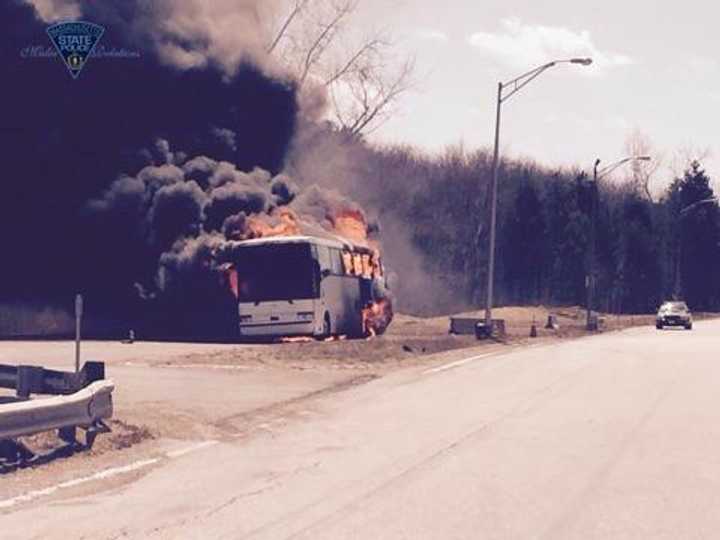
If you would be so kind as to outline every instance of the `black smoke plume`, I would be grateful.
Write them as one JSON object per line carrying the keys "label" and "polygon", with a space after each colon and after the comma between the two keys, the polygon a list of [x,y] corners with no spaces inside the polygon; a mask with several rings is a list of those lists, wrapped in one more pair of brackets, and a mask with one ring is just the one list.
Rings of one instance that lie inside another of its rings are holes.
{"label": "black smoke plume", "polygon": [[[224,268],[237,259],[237,241],[280,234],[311,234],[350,239],[371,249],[375,245],[378,226],[370,222],[362,209],[355,203],[335,191],[311,185],[298,194],[295,184],[284,174],[275,175],[258,168],[245,172],[238,170],[233,164],[203,156],[187,159],[185,153],[172,153],[167,141],[159,140],[150,154],[160,154],[161,161],[144,166],[135,176],[123,176],[114,181],[101,195],[86,205],[87,222],[103,239],[121,233],[113,244],[123,246],[121,260],[138,262],[139,266],[126,277],[137,279],[133,284],[136,304],[129,314],[135,327],[143,327],[157,335],[215,338],[231,338],[237,335],[237,312]],[[373,299],[389,298],[383,280],[375,280]],[[108,273],[118,260],[114,259],[105,261]]]}
{"label": "black smoke plume", "polygon": [[[224,213],[259,210],[269,203],[262,190],[237,192],[233,186],[239,181],[245,186],[274,177],[281,170],[294,130],[297,109],[294,86],[285,79],[274,78],[255,47],[256,38],[232,44],[225,36],[251,35],[242,28],[224,28],[225,35],[191,22],[206,20],[190,12],[177,14],[179,2],[147,2],[141,1],[85,2],[35,1],[39,7],[17,0],[0,3],[0,58],[4,73],[0,106],[0,145],[3,165],[0,187],[0,237],[3,255],[0,273],[0,302],[35,301],[68,307],[75,292],[85,292],[91,300],[92,311],[101,317],[121,319],[136,308],[136,283],[153,282],[158,271],[153,255],[168,249],[177,238],[198,235],[200,223],[221,229]],[[83,18],[106,26],[102,45],[139,52],[139,58],[91,58],[77,80],[72,79],[59,58],[27,58],[22,53],[28,46],[51,46],[45,31],[50,21],[63,16]],[[280,177],[270,188],[271,197],[286,199],[292,195]],[[173,155],[166,143],[154,144],[157,139],[168,140],[191,156],[206,156],[187,161],[183,155]],[[255,17],[254,2],[240,2],[242,22]],[[202,2],[187,2],[187,9],[205,9]],[[153,193],[151,207],[147,207],[149,191]],[[249,173],[257,168],[268,173]],[[212,162],[228,165],[211,167]]]}

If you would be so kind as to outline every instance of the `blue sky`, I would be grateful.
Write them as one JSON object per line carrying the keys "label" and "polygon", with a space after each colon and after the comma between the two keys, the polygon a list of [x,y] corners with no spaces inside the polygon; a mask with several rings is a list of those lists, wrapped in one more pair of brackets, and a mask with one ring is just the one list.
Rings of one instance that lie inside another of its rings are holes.
{"label": "blue sky", "polygon": [[597,62],[589,68],[563,64],[546,72],[504,105],[501,148],[505,155],[524,156],[549,165],[577,165],[590,167],[597,156],[607,163],[624,156],[625,139],[636,128],[649,137],[664,159],[655,181],[656,192],[667,183],[674,157],[680,149],[711,152],[703,162],[718,184],[720,173],[720,146],[716,134],[720,126],[720,43],[716,26],[720,9],[704,2],[685,2],[666,7],[650,1],[621,2],[613,0],[594,5],[564,1],[546,3],[533,1],[503,2],[404,0],[364,0],[360,25],[387,28],[400,40],[403,51],[416,55],[419,83],[416,90],[402,99],[401,112],[374,135],[375,140],[412,143],[432,151],[461,142],[469,149],[491,144],[494,126],[495,93],[498,80],[508,80],[544,61],[578,55],[592,55]]}

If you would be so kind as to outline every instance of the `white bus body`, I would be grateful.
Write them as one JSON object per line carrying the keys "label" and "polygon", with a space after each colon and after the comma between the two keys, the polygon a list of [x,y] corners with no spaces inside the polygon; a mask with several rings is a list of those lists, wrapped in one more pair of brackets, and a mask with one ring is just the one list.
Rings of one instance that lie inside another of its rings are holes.
{"label": "white bus body", "polygon": [[372,299],[373,279],[381,278],[382,270],[380,262],[372,258],[377,256],[368,249],[338,240],[307,236],[277,236],[238,242],[233,250],[233,261],[237,274],[239,333],[241,337],[250,338],[296,336],[328,337],[332,335],[361,336],[365,334],[362,310]]}

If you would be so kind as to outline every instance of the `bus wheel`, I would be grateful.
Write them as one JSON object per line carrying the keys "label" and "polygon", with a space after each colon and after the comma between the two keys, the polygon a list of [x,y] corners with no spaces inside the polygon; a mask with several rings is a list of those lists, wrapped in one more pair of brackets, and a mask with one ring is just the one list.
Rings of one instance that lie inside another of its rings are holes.
{"label": "bus wheel", "polygon": [[324,316],[323,325],[323,329],[322,333],[321,338],[327,338],[331,337],[332,333],[331,322],[329,313],[326,312]]}

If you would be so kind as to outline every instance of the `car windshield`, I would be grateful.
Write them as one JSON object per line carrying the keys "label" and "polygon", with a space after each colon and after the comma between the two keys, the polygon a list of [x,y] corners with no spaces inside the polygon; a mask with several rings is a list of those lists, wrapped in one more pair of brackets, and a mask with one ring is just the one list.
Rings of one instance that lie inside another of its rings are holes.
{"label": "car windshield", "polygon": [[668,302],[664,304],[662,309],[672,311],[687,311],[688,309],[687,305],[683,302]]}

